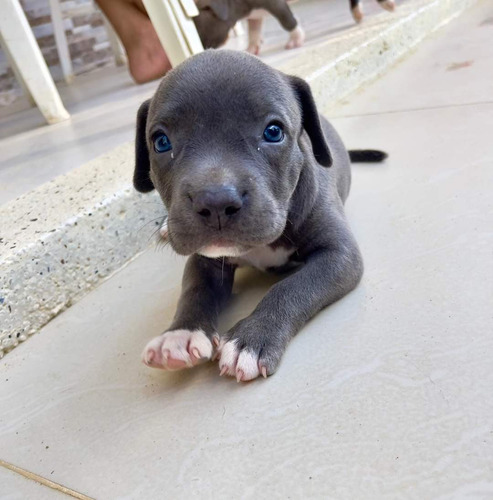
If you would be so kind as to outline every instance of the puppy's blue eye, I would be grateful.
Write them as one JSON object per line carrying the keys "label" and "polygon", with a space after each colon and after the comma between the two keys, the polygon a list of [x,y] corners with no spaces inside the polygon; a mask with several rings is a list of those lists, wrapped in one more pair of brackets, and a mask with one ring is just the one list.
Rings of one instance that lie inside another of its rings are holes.
{"label": "puppy's blue eye", "polygon": [[282,129],[279,125],[271,124],[272,125],[268,125],[264,131],[263,135],[264,139],[268,142],[279,142],[284,138],[284,134]]}
{"label": "puppy's blue eye", "polygon": [[161,133],[157,135],[156,135],[154,139],[154,150],[158,153],[163,153],[171,150],[172,146],[170,141],[167,135]]}

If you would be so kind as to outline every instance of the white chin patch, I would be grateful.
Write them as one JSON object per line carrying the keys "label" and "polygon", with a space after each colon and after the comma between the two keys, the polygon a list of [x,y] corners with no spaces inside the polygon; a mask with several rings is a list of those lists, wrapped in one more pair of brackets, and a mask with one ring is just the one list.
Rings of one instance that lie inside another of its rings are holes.
{"label": "white chin patch", "polygon": [[237,257],[241,256],[243,252],[241,252],[237,247],[217,246],[212,245],[205,247],[201,248],[197,253],[201,255],[209,258],[230,257]]}
{"label": "white chin patch", "polygon": [[160,235],[162,239],[167,240],[169,232],[168,231],[168,227],[167,220],[165,220],[159,230]]}

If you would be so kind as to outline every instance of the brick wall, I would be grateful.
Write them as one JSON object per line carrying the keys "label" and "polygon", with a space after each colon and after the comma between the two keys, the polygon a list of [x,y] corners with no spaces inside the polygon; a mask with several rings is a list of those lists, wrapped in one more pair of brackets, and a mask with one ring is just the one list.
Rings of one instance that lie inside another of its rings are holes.
{"label": "brick wall", "polygon": [[[113,56],[107,36],[102,14],[93,0],[60,0],[62,9],[65,29],[75,75],[86,72],[102,66],[114,64]],[[21,0],[25,13],[55,82],[63,78],[56,48],[48,0]],[[17,82],[4,52],[0,48],[0,106],[7,106],[23,94]]]}

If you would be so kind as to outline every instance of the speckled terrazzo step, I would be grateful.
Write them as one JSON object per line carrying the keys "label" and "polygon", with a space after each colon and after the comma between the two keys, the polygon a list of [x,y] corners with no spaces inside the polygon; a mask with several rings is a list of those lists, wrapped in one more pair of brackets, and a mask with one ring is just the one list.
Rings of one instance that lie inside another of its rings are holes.
{"label": "speckled terrazzo step", "polygon": [[144,196],[135,192],[129,181],[132,177],[133,161],[133,144],[126,144],[95,160],[30,192],[14,201],[0,208],[0,319],[1,343],[0,356],[36,331],[53,317],[128,261],[148,244],[165,209],[155,195]]}
{"label": "speckled terrazzo step", "polygon": [[[37,331],[53,317],[118,269],[148,245],[164,211],[156,195],[140,195],[135,192],[130,183],[133,166],[133,144],[127,144],[35,190],[0,208],[0,356]],[[276,64],[279,69],[302,76],[310,82],[321,109],[327,113],[333,104],[360,86],[379,76],[427,35],[459,14],[476,0],[417,0],[403,5],[393,17],[385,13],[369,20],[365,25],[351,29],[340,36],[289,54]]]}

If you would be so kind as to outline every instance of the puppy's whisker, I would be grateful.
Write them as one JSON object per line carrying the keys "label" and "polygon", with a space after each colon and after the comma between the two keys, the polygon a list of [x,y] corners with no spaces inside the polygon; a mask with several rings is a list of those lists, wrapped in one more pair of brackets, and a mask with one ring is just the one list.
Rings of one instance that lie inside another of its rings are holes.
{"label": "puppy's whisker", "polygon": [[137,228],[137,233],[138,233],[150,224],[154,223],[159,220],[161,220],[161,222],[159,224],[160,227],[166,218],[166,216],[159,216],[161,217],[157,217],[146,222],[138,229]]}
{"label": "puppy's whisker", "polygon": [[147,243],[148,244],[150,243],[153,238],[154,238],[155,241],[157,246],[161,245],[162,244],[168,244],[168,241],[164,239],[159,235],[160,236],[156,237],[161,228],[159,226],[158,228],[154,230],[148,238]]}

